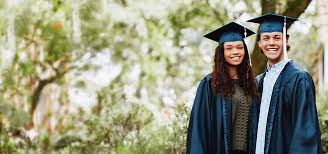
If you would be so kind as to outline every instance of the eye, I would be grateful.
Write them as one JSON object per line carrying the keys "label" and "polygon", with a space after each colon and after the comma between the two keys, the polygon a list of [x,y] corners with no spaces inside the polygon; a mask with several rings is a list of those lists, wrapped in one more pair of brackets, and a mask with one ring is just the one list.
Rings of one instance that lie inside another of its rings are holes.
{"label": "eye", "polygon": [[224,49],[227,50],[229,51],[233,49],[231,47],[227,47],[227,48]]}
{"label": "eye", "polygon": [[240,50],[243,49],[245,48],[242,46],[239,46],[236,48]]}
{"label": "eye", "polygon": [[267,37],[263,37],[262,40],[266,41],[270,38]]}
{"label": "eye", "polygon": [[277,40],[280,40],[282,38],[279,36],[274,38]]}

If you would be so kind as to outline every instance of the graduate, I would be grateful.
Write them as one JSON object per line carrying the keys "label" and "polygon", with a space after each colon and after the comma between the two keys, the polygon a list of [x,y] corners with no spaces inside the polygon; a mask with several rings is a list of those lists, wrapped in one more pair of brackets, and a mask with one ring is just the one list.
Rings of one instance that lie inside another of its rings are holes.
{"label": "graduate", "polygon": [[236,23],[232,22],[205,35],[205,37],[210,39],[219,43],[215,50],[214,61],[214,65],[212,73],[203,78],[200,82],[196,95],[190,116],[187,139],[187,154],[247,154],[252,151],[251,147],[255,147],[255,137],[250,130],[254,130],[257,124],[256,117],[253,123],[253,115],[257,116],[257,104],[259,101],[255,78],[253,73],[247,48],[244,39],[255,33]]}
{"label": "graduate", "polygon": [[314,83],[310,74],[302,69],[296,62],[288,58],[287,51],[288,37],[286,29],[286,24],[290,24],[298,19],[274,14],[267,14],[247,21],[260,24],[259,29],[259,37],[258,44],[262,50],[262,52],[268,59],[266,71],[256,77],[258,84],[258,88],[261,99],[258,126],[257,128],[253,127],[257,137],[256,142],[256,154],[318,154],[322,153],[321,149],[320,134],[316,104]]}

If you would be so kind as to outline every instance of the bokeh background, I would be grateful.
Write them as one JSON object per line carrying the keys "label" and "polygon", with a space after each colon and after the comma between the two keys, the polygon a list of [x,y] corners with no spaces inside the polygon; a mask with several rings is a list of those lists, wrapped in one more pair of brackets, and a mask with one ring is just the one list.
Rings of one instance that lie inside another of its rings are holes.
{"label": "bokeh background", "polygon": [[[181,0],[177,1],[169,0],[0,0],[0,153],[115,153],[119,154],[140,153],[185,153],[186,135],[189,116],[196,90],[200,80],[212,70],[214,49],[217,44],[201,36],[231,21],[235,21],[257,32],[258,25],[244,22],[248,19],[267,13],[277,13],[299,18],[298,22],[288,25],[289,41],[290,46],[289,57],[297,62],[312,75],[316,85],[317,103],[322,134],[323,150],[327,152],[328,140],[328,79],[328,0]],[[256,35],[246,40],[249,50],[252,54],[252,62],[256,75],[265,69],[266,60],[256,45]]]}

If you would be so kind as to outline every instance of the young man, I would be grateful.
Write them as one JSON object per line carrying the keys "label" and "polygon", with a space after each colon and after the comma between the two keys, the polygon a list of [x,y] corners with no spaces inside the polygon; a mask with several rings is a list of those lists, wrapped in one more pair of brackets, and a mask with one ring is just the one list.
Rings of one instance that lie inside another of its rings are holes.
{"label": "young man", "polygon": [[290,154],[294,153],[301,154],[315,154],[322,153],[321,149],[320,132],[316,107],[315,94],[315,87],[311,75],[305,71],[292,60],[288,59],[286,46],[288,42],[288,38],[286,32],[286,23],[296,21],[297,19],[289,17],[272,14],[266,14],[266,15],[252,19],[247,22],[260,23],[259,32],[259,39],[258,43],[268,60],[266,72],[262,73],[257,77],[259,92],[261,97],[261,101],[257,128],[253,128],[256,133],[252,135],[257,136],[255,149],[252,147],[256,154]]}

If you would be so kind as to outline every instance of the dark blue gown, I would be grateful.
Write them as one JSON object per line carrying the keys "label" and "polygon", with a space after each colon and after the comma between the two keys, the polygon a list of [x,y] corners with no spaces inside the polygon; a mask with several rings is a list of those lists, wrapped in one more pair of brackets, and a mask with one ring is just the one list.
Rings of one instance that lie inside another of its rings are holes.
{"label": "dark blue gown", "polygon": [[[232,136],[231,133],[232,128],[231,124],[232,112],[231,99],[224,98],[221,96],[213,93],[211,87],[211,75],[207,75],[200,83],[196,95],[192,109],[189,123],[187,139],[187,154],[227,154],[231,153],[231,140]],[[258,105],[256,105],[258,100],[253,98],[252,101],[249,114],[250,123],[249,124],[249,150],[250,152],[254,151],[256,134],[252,130],[256,129],[258,112]]]}
{"label": "dark blue gown", "polygon": [[[322,153],[321,148],[319,123],[318,122],[318,118],[315,101],[315,90],[313,81],[311,75],[300,68],[294,61],[288,62],[278,78],[273,88],[267,123],[265,139],[265,154],[318,154]],[[264,74],[257,76],[260,95],[262,95]],[[253,132],[256,132],[257,128],[253,127],[254,128]]]}

